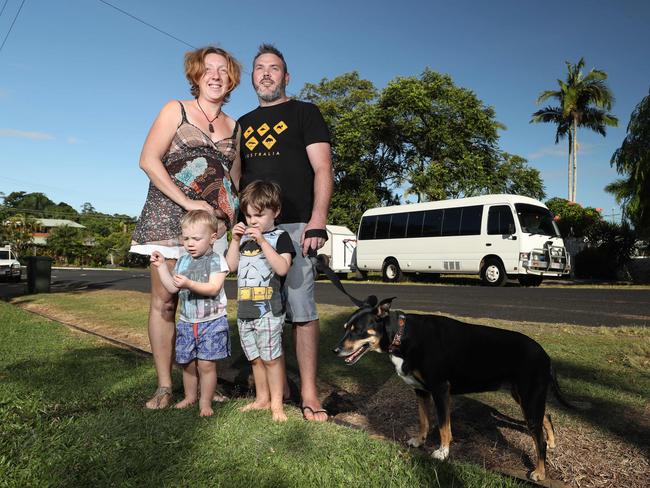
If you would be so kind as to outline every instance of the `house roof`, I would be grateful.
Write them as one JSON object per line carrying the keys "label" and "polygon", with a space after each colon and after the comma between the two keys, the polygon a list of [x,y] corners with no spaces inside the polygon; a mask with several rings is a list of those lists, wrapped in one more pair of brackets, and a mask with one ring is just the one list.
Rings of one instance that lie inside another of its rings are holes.
{"label": "house roof", "polygon": [[85,226],[73,221],[65,219],[53,219],[44,218],[40,219],[36,219],[37,222],[44,227],[58,227],[67,226],[75,228],[85,228]]}

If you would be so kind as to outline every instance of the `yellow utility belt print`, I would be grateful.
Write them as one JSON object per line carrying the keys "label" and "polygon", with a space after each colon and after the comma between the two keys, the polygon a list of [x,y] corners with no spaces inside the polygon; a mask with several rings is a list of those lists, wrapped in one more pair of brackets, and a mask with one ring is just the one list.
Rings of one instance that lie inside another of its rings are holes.
{"label": "yellow utility belt print", "polygon": [[238,300],[250,300],[255,301],[270,300],[273,295],[273,287],[242,287],[238,289]]}
{"label": "yellow utility belt print", "polygon": [[[244,131],[243,135],[246,140],[245,145],[251,152],[257,147],[260,142],[269,150],[274,146],[277,141],[275,137],[271,134],[266,135],[271,129],[268,124],[264,123],[256,129],[250,126]],[[288,127],[286,123],[281,121],[273,126],[273,131],[278,135],[285,131]],[[260,140],[258,140],[255,134],[259,136]]]}

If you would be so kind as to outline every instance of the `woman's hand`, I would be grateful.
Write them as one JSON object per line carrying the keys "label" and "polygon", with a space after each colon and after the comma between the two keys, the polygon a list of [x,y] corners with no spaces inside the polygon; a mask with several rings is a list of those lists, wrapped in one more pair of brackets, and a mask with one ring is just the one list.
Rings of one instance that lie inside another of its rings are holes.
{"label": "woman's hand", "polygon": [[194,210],[205,210],[211,214],[215,214],[215,210],[210,204],[203,200],[196,200],[188,199],[183,208],[188,212]]}

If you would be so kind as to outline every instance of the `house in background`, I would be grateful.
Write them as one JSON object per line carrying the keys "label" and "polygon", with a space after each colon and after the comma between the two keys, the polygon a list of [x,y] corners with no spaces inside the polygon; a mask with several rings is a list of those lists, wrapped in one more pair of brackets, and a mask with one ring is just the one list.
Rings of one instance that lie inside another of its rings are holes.
{"label": "house in background", "polygon": [[[65,219],[56,219],[40,218],[35,220],[35,225],[36,227],[32,235],[33,237],[32,244],[37,245],[47,245],[47,238],[51,235],[52,229],[65,226],[81,229],[85,229],[85,226],[73,221]],[[88,243],[84,242],[85,245],[93,245],[93,243]]]}

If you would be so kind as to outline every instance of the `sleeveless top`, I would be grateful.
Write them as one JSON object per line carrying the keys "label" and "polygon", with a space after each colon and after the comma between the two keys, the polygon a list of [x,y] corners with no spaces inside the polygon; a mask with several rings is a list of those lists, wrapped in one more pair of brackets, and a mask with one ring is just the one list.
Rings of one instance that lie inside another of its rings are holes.
{"label": "sleeveless top", "polygon": [[[236,138],[239,126],[237,121],[231,136],[215,142],[203,131],[188,121],[183,104],[179,100],[182,118],[167,152],[162,159],[162,163],[176,185],[192,200],[205,200],[215,208],[217,216],[225,222],[227,229],[232,226],[236,218],[238,203],[235,189],[230,177],[230,170],[236,155]],[[180,220],[185,210],[167,197],[150,181],[147,197],[132,238],[134,244],[153,244],[167,246],[180,246],[179,237],[181,233]]]}

